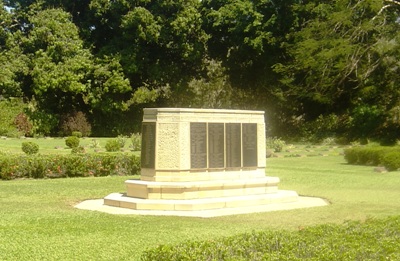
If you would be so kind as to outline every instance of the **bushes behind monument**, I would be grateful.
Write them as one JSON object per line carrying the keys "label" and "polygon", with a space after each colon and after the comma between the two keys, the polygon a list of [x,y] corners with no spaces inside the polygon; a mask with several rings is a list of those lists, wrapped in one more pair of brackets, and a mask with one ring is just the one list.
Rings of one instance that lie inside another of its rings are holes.
{"label": "bushes behind monument", "polygon": [[12,155],[2,154],[0,158],[0,179],[31,178],[52,178],[75,177],[79,177],[119,175],[135,175],[139,174],[140,168],[140,157],[129,154],[120,153],[118,154],[90,154],[78,155],[74,154],[66,155]]}
{"label": "bushes behind monument", "polygon": [[379,166],[379,165],[384,166],[387,170],[391,171],[396,170],[400,168],[400,147],[396,146],[395,147],[375,146],[370,147],[366,146],[364,147],[357,147],[346,149],[344,151],[344,156],[346,161],[350,164],[362,165]]}

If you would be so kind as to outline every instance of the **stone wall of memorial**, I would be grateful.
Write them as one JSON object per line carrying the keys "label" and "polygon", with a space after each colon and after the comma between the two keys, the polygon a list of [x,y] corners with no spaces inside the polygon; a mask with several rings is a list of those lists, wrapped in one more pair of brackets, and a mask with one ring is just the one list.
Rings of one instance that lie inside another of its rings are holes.
{"label": "stone wall of memorial", "polygon": [[191,180],[244,178],[249,175],[265,176],[265,133],[264,112],[260,111],[197,109],[154,108],[144,109],[142,129],[142,180],[168,181],[170,177],[174,177],[170,180],[185,180],[185,173],[190,175]]}

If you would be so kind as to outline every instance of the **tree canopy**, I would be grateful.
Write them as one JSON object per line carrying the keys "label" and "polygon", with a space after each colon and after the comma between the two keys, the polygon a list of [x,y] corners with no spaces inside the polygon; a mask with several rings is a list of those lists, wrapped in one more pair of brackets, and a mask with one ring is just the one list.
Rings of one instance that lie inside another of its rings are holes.
{"label": "tree canopy", "polygon": [[269,135],[282,136],[295,134],[318,140],[331,135],[343,137],[349,140],[361,139],[396,140],[400,131],[399,53],[400,23],[400,0],[294,0],[284,1],[262,0],[194,0],[160,1],[91,0],[77,1],[31,0],[3,0],[0,5],[0,94],[3,98],[20,97],[29,105],[26,112],[40,134],[56,134],[64,117],[82,112],[93,126],[93,135],[109,135],[137,131],[141,108],[148,106],[184,106],[212,108],[266,109]]}

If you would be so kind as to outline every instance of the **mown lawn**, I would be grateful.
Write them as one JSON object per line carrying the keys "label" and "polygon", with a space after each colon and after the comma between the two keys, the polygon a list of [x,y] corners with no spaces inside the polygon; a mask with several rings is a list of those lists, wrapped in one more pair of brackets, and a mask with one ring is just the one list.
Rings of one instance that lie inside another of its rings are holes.
{"label": "mown lawn", "polygon": [[[0,137],[0,144],[1,152],[13,153],[19,154],[23,154],[22,147],[22,143],[27,141],[35,143],[39,145],[39,154],[67,154],[71,153],[71,149],[66,146],[65,142],[65,138],[61,137],[33,138],[12,138]],[[85,138],[80,138],[80,143],[79,145],[84,147],[87,153],[101,152],[105,152],[105,146],[108,140],[116,138],[83,137]],[[129,137],[125,137],[125,145],[123,150],[127,151],[131,151],[131,141]]]}
{"label": "mown lawn", "polygon": [[347,165],[340,154],[332,156],[293,157],[267,158],[267,175],[281,177],[280,189],[296,190],[301,195],[324,197],[331,202],[330,206],[296,210],[249,214],[205,219],[199,218],[140,216],[131,215],[121,216],[75,209],[73,204],[86,199],[101,198],[113,192],[125,192],[124,180],[137,177],[115,177],[42,180],[26,180],[0,181],[0,260],[138,260],[143,251],[164,244],[173,244],[193,240],[205,240],[247,232],[266,230],[298,230],[308,226],[330,223],[342,223],[348,220],[364,220],[369,217],[380,218],[400,214],[400,172],[380,173],[374,172],[372,167],[354,166]]}

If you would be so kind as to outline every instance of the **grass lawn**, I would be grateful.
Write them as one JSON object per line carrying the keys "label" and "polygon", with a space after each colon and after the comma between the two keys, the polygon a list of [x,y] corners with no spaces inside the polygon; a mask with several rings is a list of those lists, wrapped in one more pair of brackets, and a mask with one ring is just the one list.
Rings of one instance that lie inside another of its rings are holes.
{"label": "grass lawn", "polygon": [[326,223],[342,223],[348,220],[364,220],[368,217],[380,218],[400,214],[400,172],[380,173],[374,172],[372,167],[354,166],[347,165],[342,157],[335,152],[330,156],[294,157],[267,158],[267,175],[281,177],[280,189],[296,190],[301,195],[324,197],[331,202],[330,206],[296,210],[249,214],[206,219],[198,218],[138,216],[133,215],[121,216],[75,209],[73,204],[86,199],[101,198],[113,192],[125,192],[124,181],[130,177],[78,178],[47,180],[24,180],[0,181],[0,260],[138,260],[143,251],[161,244],[173,244],[191,240],[215,239],[219,237],[235,235],[239,233],[263,230],[297,230],[307,226]]}
{"label": "grass lawn", "polygon": [[[17,138],[8,138],[2,137],[0,140],[0,147],[2,152],[15,153],[23,154],[22,147],[22,143],[28,141],[33,142],[39,145],[39,154],[67,154],[71,153],[71,149],[66,146],[65,142],[65,138],[60,137],[54,138],[25,138],[21,139]],[[105,152],[105,146],[108,140],[116,138],[99,138],[85,137],[80,139],[80,145],[85,147],[86,152],[90,153],[93,152]],[[126,151],[130,151],[131,141],[127,136],[125,145],[123,149]]]}

